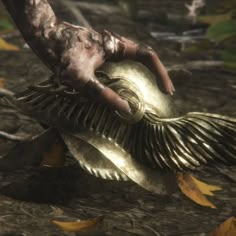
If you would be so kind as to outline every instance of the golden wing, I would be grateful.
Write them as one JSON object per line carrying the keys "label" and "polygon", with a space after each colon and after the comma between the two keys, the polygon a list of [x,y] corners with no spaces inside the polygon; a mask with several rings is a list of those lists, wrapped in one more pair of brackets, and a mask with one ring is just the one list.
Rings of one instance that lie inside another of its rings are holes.
{"label": "golden wing", "polygon": [[147,104],[144,106],[143,117],[134,123],[125,123],[116,116],[107,108],[101,104],[89,100],[77,91],[65,91],[66,88],[62,87],[59,92],[56,88],[55,90],[52,81],[48,80],[41,83],[35,87],[34,86],[23,92],[17,95],[17,100],[18,108],[22,107],[37,119],[55,127],[65,130],[76,132],[81,132],[81,130],[90,130],[94,133],[113,141],[117,145],[128,152],[134,159],[148,167],[154,168],[175,170],[195,169],[203,165],[214,163],[236,164],[236,118],[231,118],[220,115],[205,113],[190,113],[178,118],[161,118],[161,112]]}
{"label": "golden wing", "polygon": [[214,163],[235,164],[236,162],[236,119],[216,114],[192,112],[178,118],[165,119],[157,117],[155,114],[146,112],[144,119],[143,125],[139,127],[138,131],[137,147],[139,144],[138,140],[142,137],[141,141],[143,146],[142,153],[137,153],[133,156],[145,157],[147,162],[151,165],[161,168],[169,168],[172,170],[176,170],[195,169],[203,165]]}

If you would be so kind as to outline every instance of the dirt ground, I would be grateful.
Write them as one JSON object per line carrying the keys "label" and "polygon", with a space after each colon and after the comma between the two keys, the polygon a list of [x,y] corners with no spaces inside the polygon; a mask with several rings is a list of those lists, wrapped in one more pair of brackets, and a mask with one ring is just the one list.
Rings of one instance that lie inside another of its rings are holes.
{"label": "dirt ground", "polygon": [[[101,215],[105,215],[104,226],[98,231],[83,235],[129,236],[133,235],[154,236],[202,236],[207,235],[220,223],[229,217],[236,214],[236,172],[234,167],[223,167],[219,170],[211,167],[200,170],[196,175],[205,182],[221,186],[224,190],[217,192],[216,196],[208,198],[217,205],[217,209],[210,209],[199,206],[188,199],[180,192],[172,196],[165,197],[152,194],[143,190],[131,183],[116,183],[99,180],[82,172],[74,161],[70,161],[66,167],[41,169],[35,168],[19,168],[13,171],[0,170],[0,236],[51,236],[82,235],[78,233],[70,233],[62,231],[49,221],[58,217],[67,220],[92,218]],[[115,3],[115,1],[80,1],[79,7],[86,18],[96,30],[108,29],[149,45],[156,49],[164,63],[168,67],[176,89],[173,99],[183,114],[189,111],[200,111],[217,113],[236,117],[236,72],[225,69],[221,66],[184,69],[186,64],[198,61],[213,61],[217,60],[217,55],[202,52],[193,54],[184,53],[181,49],[182,47],[194,43],[190,40],[186,42],[167,39],[162,37],[156,38],[151,36],[151,32],[171,32],[179,36],[182,32],[205,27],[201,25],[194,26],[181,20],[176,21],[167,19],[162,14],[167,12],[172,16],[183,16],[186,12],[183,1],[146,1],[142,0],[140,6],[139,16],[134,20],[128,18]],[[16,44],[22,49],[18,52],[0,52],[0,77],[5,78],[5,88],[15,92],[22,90],[32,83],[46,78],[51,74],[48,70],[29,49],[23,47],[24,42],[19,34],[7,40]],[[44,130],[36,121],[5,107],[0,107],[0,130],[18,135],[35,135]],[[59,1],[53,1],[53,5],[59,16],[65,20],[77,21],[70,10],[63,7]],[[0,168],[2,157],[18,143],[0,138]],[[175,65],[182,65],[181,69],[173,70]],[[0,11],[4,10],[0,3]]]}

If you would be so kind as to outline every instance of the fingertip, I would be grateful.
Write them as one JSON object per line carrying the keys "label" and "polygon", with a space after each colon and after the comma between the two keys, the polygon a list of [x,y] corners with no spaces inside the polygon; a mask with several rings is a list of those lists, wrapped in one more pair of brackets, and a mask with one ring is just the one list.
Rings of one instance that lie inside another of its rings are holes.
{"label": "fingertip", "polygon": [[170,89],[166,92],[170,95],[173,96],[174,92],[172,89]]}

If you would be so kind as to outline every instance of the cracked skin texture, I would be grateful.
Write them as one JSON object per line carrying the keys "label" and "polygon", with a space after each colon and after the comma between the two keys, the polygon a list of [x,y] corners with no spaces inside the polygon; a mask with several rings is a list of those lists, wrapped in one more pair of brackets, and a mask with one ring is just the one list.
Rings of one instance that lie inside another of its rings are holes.
{"label": "cracked skin texture", "polygon": [[131,59],[139,61],[147,66],[154,74],[159,75],[165,92],[173,94],[174,87],[165,68],[156,53],[149,47],[145,46],[141,46],[127,39],[116,34],[105,31],[101,34],[93,30],[63,22],[58,20],[47,0],[2,0],[7,9],[21,32],[24,38],[31,48],[39,57],[54,73],[62,83],[66,83],[76,89],[82,89],[87,95],[108,105],[111,109],[118,110],[129,113],[130,109],[128,102],[123,100],[119,95],[109,88],[100,83],[97,79],[94,72],[98,68],[107,60],[114,60]]}

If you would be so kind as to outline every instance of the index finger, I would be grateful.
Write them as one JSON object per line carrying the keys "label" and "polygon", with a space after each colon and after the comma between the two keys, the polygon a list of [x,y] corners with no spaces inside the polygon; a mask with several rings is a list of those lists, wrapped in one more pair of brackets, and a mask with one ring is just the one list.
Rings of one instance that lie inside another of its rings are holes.
{"label": "index finger", "polygon": [[161,82],[160,87],[163,87],[163,90],[168,93],[172,95],[175,90],[172,82],[165,67],[159,58],[157,54],[152,48],[144,46],[141,46],[137,45],[134,49],[134,45],[130,45],[130,47],[128,43],[128,45],[125,52],[124,57],[128,57],[133,59],[142,63],[156,75],[159,75],[162,83]]}

